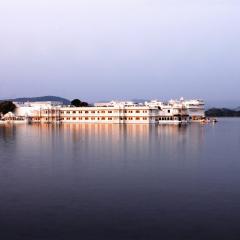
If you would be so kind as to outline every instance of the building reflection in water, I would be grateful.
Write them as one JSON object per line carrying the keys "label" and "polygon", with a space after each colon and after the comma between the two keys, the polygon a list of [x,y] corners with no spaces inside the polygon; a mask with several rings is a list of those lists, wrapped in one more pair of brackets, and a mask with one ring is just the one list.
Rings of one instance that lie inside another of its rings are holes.
{"label": "building reflection in water", "polygon": [[[234,206],[238,206],[239,200],[239,172],[240,168],[239,157],[239,120],[224,120],[216,126],[195,124],[185,126],[125,125],[64,124],[56,125],[0,125],[0,206],[2,231],[6,231],[6,239],[17,239],[22,236],[26,236],[30,239],[46,239],[46,231],[50,239],[74,239],[76,233],[83,239],[99,239],[99,235],[105,236],[106,230],[113,233],[106,239],[115,239],[117,229],[121,239],[135,239],[143,237],[145,239],[166,239],[162,232],[169,234],[167,239],[185,238],[196,234],[196,226],[203,226],[203,238],[209,229],[204,226],[214,226],[209,235],[221,240],[221,235],[225,233],[224,240],[230,236],[237,236],[239,212],[236,207],[229,208],[229,202]],[[96,237],[91,238],[94,231]]]}
{"label": "building reflection in water", "polygon": [[[116,159],[121,159],[124,164],[151,161],[166,160],[176,162],[180,155],[183,160],[189,156],[196,156],[201,154],[201,147],[204,142],[204,127],[198,124],[194,124],[185,126],[169,125],[157,125],[137,124],[131,125],[103,124],[62,124],[58,125],[44,124],[34,124],[30,125],[12,125],[0,126],[1,136],[1,141],[13,141],[16,148],[24,154],[26,150],[26,157],[33,158],[40,155],[44,158],[49,158],[48,154],[56,155],[51,158],[63,162],[67,159],[76,161],[87,162],[99,161],[103,159],[106,162],[113,164]],[[30,151],[32,154],[27,153]]]}

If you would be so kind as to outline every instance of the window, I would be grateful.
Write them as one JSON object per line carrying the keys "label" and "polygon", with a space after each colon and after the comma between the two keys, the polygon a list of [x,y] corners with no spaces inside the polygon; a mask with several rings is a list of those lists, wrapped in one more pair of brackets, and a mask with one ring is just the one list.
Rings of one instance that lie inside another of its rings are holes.
{"label": "window", "polygon": [[87,111],[85,111],[85,113],[90,113]]}
{"label": "window", "polygon": [[95,111],[91,111],[91,113],[95,113]]}
{"label": "window", "polygon": [[71,113],[76,114],[76,111],[74,111]]}
{"label": "window", "polygon": [[136,120],[140,120],[140,118],[138,117],[136,117]]}
{"label": "window", "polygon": [[108,111],[108,113],[112,113],[112,111]]}
{"label": "window", "polygon": [[100,119],[105,120],[105,117],[103,117]]}
{"label": "window", "polygon": [[79,117],[79,120],[82,120],[82,117]]}
{"label": "window", "polygon": [[140,113],[140,111],[138,110],[136,110],[136,113]]}
{"label": "window", "polygon": [[103,113],[105,113],[105,111],[100,112]]}
{"label": "window", "polygon": [[82,111],[79,111],[79,113],[82,113]]}
{"label": "window", "polygon": [[68,111],[65,113],[70,114],[70,111]]}
{"label": "window", "polygon": [[110,118],[109,116],[108,120],[112,120],[111,116]]}
{"label": "window", "polygon": [[72,120],[76,120],[75,116],[74,118],[73,116]]}
{"label": "window", "polygon": [[88,120],[90,118],[86,117],[85,116],[85,120]]}
{"label": "window", "polygon": [[168,110],[168,114],[169,113],[172,111]]}

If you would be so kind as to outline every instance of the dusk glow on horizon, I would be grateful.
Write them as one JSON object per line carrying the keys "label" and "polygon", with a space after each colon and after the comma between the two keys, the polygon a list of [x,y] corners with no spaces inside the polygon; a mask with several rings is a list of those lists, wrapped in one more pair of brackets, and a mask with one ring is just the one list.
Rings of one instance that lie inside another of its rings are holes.
{"label": "dusk glow on horizon", "polygon": [[0,2],[0,66],[0,99],[28,96],[35,96],[54,95],[72,99],[77,97],[90,102],[115,99],[166,99],[183,97],[188,98],[201,98],[213,104],[224,104],[235,105],[240,104],[240,99],[238,91],[240,87],[240,70],[239,66],[240,56],[239,40],[240,36],[240,1],[222,0],[204,0],[197,3],[187,0],[180,1],[142,0],[101,0],[82,0],[78,1],[70,0],[39,0],[35,1],[27,0],[8,0]]}

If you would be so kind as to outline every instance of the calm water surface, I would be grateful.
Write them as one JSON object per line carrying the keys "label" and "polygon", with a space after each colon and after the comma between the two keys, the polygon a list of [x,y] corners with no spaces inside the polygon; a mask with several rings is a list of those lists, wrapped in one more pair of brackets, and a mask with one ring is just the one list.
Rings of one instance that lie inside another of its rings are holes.
{"label": "calm water surface", "polygon": [[47,240],[95,239],[128,240],[141,239],[145,240],[158,239],[168,240],[189,239],[240,239],[240,119],[221,119],[216,125],[204,125],[194,124],[183,127],[173,126],[123,125],[83,125],[67,124],[58,126],[46,125],[36,125],[0,126],[0,239]]}

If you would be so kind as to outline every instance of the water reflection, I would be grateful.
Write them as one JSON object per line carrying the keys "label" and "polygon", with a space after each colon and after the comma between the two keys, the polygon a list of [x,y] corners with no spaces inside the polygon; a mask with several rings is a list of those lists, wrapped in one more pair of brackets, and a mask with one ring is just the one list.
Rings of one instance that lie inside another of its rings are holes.
{"label": "water reflection", "polygon": [[[204,141],[204,136],[205,128],[199,124],[195,124],[187,126],[167,125],[158,126],[142,124],[134,125],[100,124],[63,124],[59,125],[39,124],[31,125],[8,125],[0,127],[1,141],[7,143],[11,141],[16,150],[28,159],[35,158],[41,155],[42,158],[49,158],[48,153],[56,155],[60,159],[79,160],[89,162],[104,158],[104,162],[115,161],[117,159],[124,160],[124,165],[128,162],[155,161],[161,159],[175,162],[181,154],[181,159],[187,158],[187,154],[193,157],[199,155]],[[1,150],[5,147],[3,143]]]}
{"label": "water reflection", "polygon": [[46,125],[41,124],[23,125],[0,125],[0,235],[1,239],[52,239],[179,239],[196,239],[196,231],[200,239],[208,239],[219,238],[223,236],[227,239],[237,233],[240,211],[238,204],[240,200],[239,182],[240,178],[239,173],[240,169],[239,154],[240,125],[238,120],[225,120],[215,126],[194,124],[186,126],[127,125],[87,124],[74,124]]}

